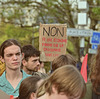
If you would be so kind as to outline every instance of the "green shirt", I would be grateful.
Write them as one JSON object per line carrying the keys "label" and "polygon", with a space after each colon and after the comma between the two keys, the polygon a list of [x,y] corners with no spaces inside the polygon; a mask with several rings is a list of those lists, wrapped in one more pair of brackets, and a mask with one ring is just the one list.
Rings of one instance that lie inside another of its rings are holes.
{"label": "green shirt", "polygon": [[92,83],[90,82],[86,84],[86,90],[87,88],[85,96],[82,98],[80,99],[92,99]]}
{"label": "green shirt", "polygon": [[0,89],[9,95],[14,95],[12,96],[17,97],[19,94],[19,88],[21,83],[23,79],[27,78],[27,77],[31,75],[26,74],[22,69],[21,71],[23,75],[23,77],[15,89],[14,89],[7,79],[6,78],[6,73],[4,72],[0,78]]}

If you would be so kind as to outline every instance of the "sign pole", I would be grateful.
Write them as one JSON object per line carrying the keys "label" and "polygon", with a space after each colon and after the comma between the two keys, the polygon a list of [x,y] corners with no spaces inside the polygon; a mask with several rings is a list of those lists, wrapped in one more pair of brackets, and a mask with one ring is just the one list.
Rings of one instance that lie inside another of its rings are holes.
{"label": "sign pole", "polygon": [[84,37],[81,37],[80,42],[80,55],[84,55],[84,49],[85,45],[84,47],[85,42]]}
{"label": "sign pole", "polygon": [[[78,8],[81,12],[82,13],[78,13],[78,23],[79,29],[84,29],[84,26],[88,25],[87,24],[87,12],[86,14],[87,10],[87,1],[85,0],[80,0],[78,4]],[[85,43],[85,38],[83,37],[81,37],[80,42],[80,55],[84,55],[84,49],[85,45],[84,47]]]}
{"label": "sign pole", "polygon": [[[85,43],[85,39],[86,38],[82,37],[80,39],[80,55],[84,55],[84,51]],[[84,29],[84,26],[79,26],[79,29]]]}

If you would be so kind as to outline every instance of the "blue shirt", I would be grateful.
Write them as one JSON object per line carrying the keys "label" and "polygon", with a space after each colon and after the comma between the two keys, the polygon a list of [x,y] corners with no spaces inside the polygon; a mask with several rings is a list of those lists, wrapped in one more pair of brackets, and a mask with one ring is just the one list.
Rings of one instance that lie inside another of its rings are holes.
{"label": "blue shirt", "polygon": [[0,78],[0,89],[9,95],[13,95],[14,97],[18,97],[19,95],[19,88],[22,81],[23,80],[29,76],[31,75],[26,74],[22,69],[21,71],[23,75],[23,77],[20,81],[16,88],[14,89],[12,86],[6,78],[6,73],[4,72]]}

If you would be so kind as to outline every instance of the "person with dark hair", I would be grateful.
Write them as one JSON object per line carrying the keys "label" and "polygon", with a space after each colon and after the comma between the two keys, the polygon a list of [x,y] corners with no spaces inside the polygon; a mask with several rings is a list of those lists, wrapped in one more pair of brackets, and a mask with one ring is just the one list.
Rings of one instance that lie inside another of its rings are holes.
{"label": "person with dark hair", "polygon": [[63,66],[55,70],[48,78],[43,81],[43,82],[37,90],[37,99],[79,99],[83,97],[85,95],[86,89],[85,83],[83,78],[80,73],[75,66],[71,65],[66,65],[64,66]]}
{"label": "person with dark hair", "polygon": [[[76,67],[77,65],[77,69],[81,72],[81,69],[83,61],[85,57],[85,55],[83,54],[81,55],[80,56],[80,61],[78,61]],[[87,66],[87,78],[89,73],[88,63]]]}
{"label": "person with dark hair", "polygon": [[39,51],[31,45],[26,45],[22,47],[22,52],[24,55],[24,57],[22,61],[22,69],[28,74],[32,75],[34,71],[37,71],[39,67],[40,63],[39,61],[40,59],[40,51]]}
{"label": "person with dark hair", "polygon": [[36,93],[37,89],[43,81],[45,79],[41,77],[38,75],[34,75],[36,76],[32,76],[28,77],[22,81],[19,89],[19,96],[16,98],[14,99],[36,99]]}
{"label": "person with dark hair", "polygon": [[68,54],[64,55],[61,55],[56,58],[52,61],[52,72],[56,70],[58,68],[63,66],[64,65],[72,65],[76,66],[76,61],[72,55]]}
{"label": "person with dark hair", "polygon": [[23,70],[19,69],[21,68],[21,64],[23,56],[22,53],[21,46],[18,42],[18,41],[13,39],[9,39],[5,41],[1,44],[0,51],[1,57],[3,62],[5,63],[6,69],[5,71],[0,78],[0,89],[9,95],[14,95],[12,96],[17,97],[18,95],[19,88],[20,84],[22,81],[24,79],[29,76],[31,75],[26,74]]}
{"label": "person with dark hair", "polygon": [[80,61],[77,62],[77,67],[79,71],[81,71],[82,63],[84,59],[85,55],[81,55],[80,57]]}
{"label": "person with dark hair", "polygon": [[86,85],[87,89],[85,97],[81,99],[100,99],[100,45],[98,45],[97,51],[96,55],[91,58],[91,62],[90,75],[90,80],[89,83],[88,81]]}

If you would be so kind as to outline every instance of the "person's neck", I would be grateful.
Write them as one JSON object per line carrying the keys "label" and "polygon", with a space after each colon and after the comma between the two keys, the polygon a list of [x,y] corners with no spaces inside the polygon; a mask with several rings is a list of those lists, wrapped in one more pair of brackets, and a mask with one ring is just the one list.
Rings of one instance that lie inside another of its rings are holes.
{"label": "person's neck", "polygon": [[27,74],[32,75],[33,71],[28,70],[27,68],[23,67],[23,69]]}
{"label": "person's neck", "polygon": [[20,69],[14,70],[10,70],[6,69],[6,77],[7,79],[12,80],[22,78],[22,74]]}
{"label": "person's neck", "polygon": [[21,73],[20,69],[16,69],[18,70],[6,70],[6,78],[12,86],[14,89],[15,89],[20,81],[23,77],[22,72]]}

